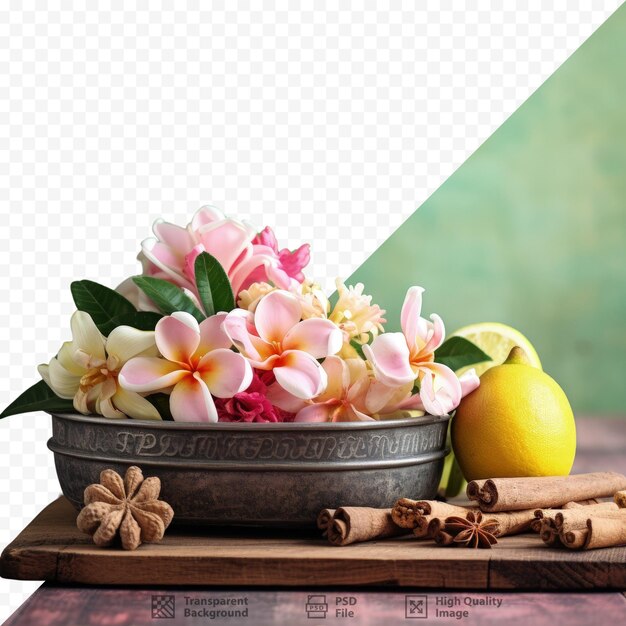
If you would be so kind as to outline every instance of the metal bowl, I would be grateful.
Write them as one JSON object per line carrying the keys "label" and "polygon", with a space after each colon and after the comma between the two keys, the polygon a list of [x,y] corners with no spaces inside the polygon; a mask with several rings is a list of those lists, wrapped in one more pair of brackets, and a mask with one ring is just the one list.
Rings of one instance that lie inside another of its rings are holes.
{"label": "metal bowl", "polygon": [[162,482],[161,497],[173,506],[176,522],[199,525],[312,526],[320,509],[347,506],[391,507],[399,497],[432,498],[436,494],[447,452],[445,445],[449,416],[429,416],[384,421],[337,423],[188,423],[166,421],[116,420],[78,415],[52,414],[53,434],[47,445],[54,452],[57,474],[64,494],[78,510],[83,504],[83,492],[86,486],[98,481],[101,470],[111,467],[122,474],[130,465],[139,465],[146,476],[158,476]]}

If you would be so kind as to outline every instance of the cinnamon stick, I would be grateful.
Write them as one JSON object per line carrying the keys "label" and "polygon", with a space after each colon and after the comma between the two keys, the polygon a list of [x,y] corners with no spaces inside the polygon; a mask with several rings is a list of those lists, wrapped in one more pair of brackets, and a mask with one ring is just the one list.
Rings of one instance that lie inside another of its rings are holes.
{"label": "cinnamon stick", "polygon": [[542,519],[549,518],[554,522],[556,514],[563,513],[569,514],[572,511],[581,511],[581,516],[586,520],[589,515],[604,510],[617,510],[617,505],[612,502],[598,502],[595,500],[589,500],[590,504],[584,505],[578,502],[573,502],[567,503],[559,509],[538,509],[534,511],[535,518],[531,523],[531,530],[538,533],[540,532]]}
{"label": "cinnamon stick", "polygon": [[587,521],[588,533],[586,542],[583,547],[585,550],[590,549],[606,547],[612,547],[626,544],[626,518],[622,520],[609,519],[605,517],[592,517]]}
{"label": "cinnamon stick", "polygon": [[587,499],[579,501],[574,501],[563,504],[561,508],[565,509],[572,508],[578,508],[584,506],[594,505],[599,503],[596,498],[590,498],[592,499]]}
{"label": "cinnamon stick", "polygon": [[342,507],[335,510],[334,516],[327,528],[327,538],[333,545],[344,546],[352,543],[407,534],[408,530],[397,526],[393,521],[390,509],[377,509],[365,507]]}
{"label": "cinnamon stick", "polygon": [[319,514],[317,518],[317,526],[322,532],[322,536],[326,537],[328,532],[328,528],[332,522],[335,514],[335,509],[323,509]]}
{"label": "cinnamon stick", "polygon": [[445,523],[445,518],[433,517],[430,521],[427,528],[426,536],[430,538],[435,538],[438,532],[444,529]]}
{"label": "cinnamon stick", "polygon": [[532,523],[535,519],[535,512],[532,508],[527,510],[506,512],[502,512],[486,514],[482,517],[486,520],[495,520],[498,524],[498,537],[523,533],[529,531]]}
{"label": "cinnamon stick", "polygon": [[435,534],[434,539],[437,544],[443,547],[453,545],[454,541],[454,537],[452,534],[448,533],[444,530],[441,529]]}
{"label": "cinnamon stick", "polygon": [[554,546],[560,544],[560,538],[559,534],[556,530],[554,520],[550,518],[544,518],[539,521],[541,522],[539,534],[544,543],[549,546]]}
{"label": "cinnamon stick", "polygon": [[[503,512],[485,515],[483,517],[484,521],[493,520],[498,523],[497,537],[508,536],[528,532],[531,528],[531,524],[536,521],[533,509],[523,511]],[[424,516],[418,519],[418,524],[413,531],[417,538],[428,538],[435,537],[436,533],[445,525],[444,518],[429,516]]]}
{"label": "cinnamon stick", "polygon": [[561,544],[570,549],[579,549],[583,548],[588,536],[588,528],[583,529],[571,530],[559,534]]}
{"label": "cinnamon stick", "polygon": [[608,519],[623,519],[626,523],[626,511],[620,509],[613,503],[605,503],[613,506],[615,508],[609,508],[598,505],[591,507],[586,507],[579,509],[569,509],[556,512],[553,518],[555,523],[556,528],[560,533],[575,530],[585,529],[587,524],[587,520],[593,517],[600,517]]}
{"label": "cinnamon stick", "polygon": [[621,545],[626,543],[626,509],[601,507],[601,504],[580,509],[570,509],[559,511],[552,517],[544,517],[541,521],[541,537],[547,545],[553,545],[557,543],[556,538],[565,546],[570,549],[589,549]]}
{"label": "cinnamon stick", "polygon": [[492,512],[558,507],[567,502],[611,496],[617,491],[626,489],[626,476],[613,472],[600,472],[567,476],[545,477],[499,478],[472,481],[468,484],[467,491],[468,498],[477,502],[483,512]]}
{"label": "cinnamon stick", "polygon": [[429,538],[433,536],[431,526],[434,522],[438,527],[441,521],[440,518],[430,515],[423,515],[415,518],[415,526],[413,529],[413,533],[416,538]]}
{"label": "cinnamon stick", "polygon": [[423,516],[446,517],[454,515],[464,515],[469,511],[477,507],[464,507],[435,500],[421,500],[417,501],[406,498],[403,498],[398,500],[392,510],[392,518],[397,525],[404,528],[413,529],[416,527],[418,518]]}

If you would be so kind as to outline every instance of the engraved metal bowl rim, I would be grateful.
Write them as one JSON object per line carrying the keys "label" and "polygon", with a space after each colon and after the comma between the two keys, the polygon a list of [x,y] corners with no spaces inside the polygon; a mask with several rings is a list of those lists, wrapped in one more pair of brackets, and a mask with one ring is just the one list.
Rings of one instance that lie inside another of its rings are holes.
{"label": "engraved metal bowl rim", "polygon": [[449,420],[452,416],[448,414],[439,416],[427,414],[423,416],[384,420],[345,422],[253,422],[188,422],[164,420],[143,420],[131,418],[110,418],[72,413],[49,412],[49,415],[78,422],[85,422],[110,426],[119,425],[134,428],[153,428],[167,430],[175,430],[210,431],[215,430],[292,432],[326,430],[365,430],[407,426],[420,424],[424,425]]}

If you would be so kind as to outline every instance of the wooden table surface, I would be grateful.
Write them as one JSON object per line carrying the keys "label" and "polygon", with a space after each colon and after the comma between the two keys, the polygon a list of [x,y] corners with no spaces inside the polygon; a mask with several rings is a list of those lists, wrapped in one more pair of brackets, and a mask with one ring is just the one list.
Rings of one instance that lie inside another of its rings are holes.
{"label": "wooden table surface", "polygon": [[[362,543],[339,548],[331,545],[316,532],[232,528],[171,528],[161,543],[144,545],[134,552],[98,548],[75,525],[76,512],[65,498],[60,498],[45,509],[3,552],[0,568],[3,577],[27,580],[45,580],[53,582],[107,585],[180,585],[345,586],[382,585],[404,587],[495,590],[516,589],[580,590],[585,589],[626,589],[626,547],[581,552],[545,546],[535,533],[502,538],[492,550],[476,550],[438,547],[432,540],[418,541],[411,536]],[[624,422],[612,422],[600,429],[593,421],[580,424],[581,441],[578,462],[588,469],[623,469]]]}

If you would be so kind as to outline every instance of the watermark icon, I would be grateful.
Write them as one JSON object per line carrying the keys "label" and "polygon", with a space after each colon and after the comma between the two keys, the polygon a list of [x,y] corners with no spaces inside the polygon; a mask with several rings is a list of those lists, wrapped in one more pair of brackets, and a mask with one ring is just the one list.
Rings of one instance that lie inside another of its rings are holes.
{"label": "watermark icon", "polygon": [[328,606],[325,595],[308,595],[305,607],[308,619],[325,619],[328,611]]}
{"label": "watermark icon", "polygon": [[426,619],[428,616],[428,599],[427,595],[405,595],[405,619]]}
{"label": "watermark icon", "polygon": [[175,617],[175,595],[152,595],[152,619],[171,619]]}

